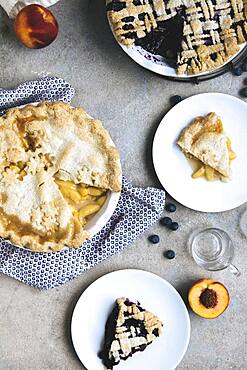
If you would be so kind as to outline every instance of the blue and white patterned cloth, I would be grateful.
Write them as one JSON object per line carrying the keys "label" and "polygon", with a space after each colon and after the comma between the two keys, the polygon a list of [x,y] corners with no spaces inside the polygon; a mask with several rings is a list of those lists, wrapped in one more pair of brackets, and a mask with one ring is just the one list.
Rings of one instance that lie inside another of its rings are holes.
{"label": "blue and white patterned cloth", "polygon": [[[111,218],[103,229],[93,237],[87,241],[78,249],[68,249],[58,252],[38,253],[18,248],[12,245],[4,239],[0,239],[0,272],[19,280],[27,284],[40,289],[47,289],[59,286],[69,281],[78,276],[88,269],[109,257],[123,250],[158,220],[164,208],[165,200],[165,192],[161,190],[149,187],[145,189],[134,187],[123,177],[123,186],[120,198],[117,206]],[[68,83],[61,79],[53,77],[48,77],[40,80],[25,83],[13,90],[6,90],[0,89],[0,111],[3,111],[10,107],[46,100],[61,100],[65,102],[70,102],[74,95],[74,90]]]}

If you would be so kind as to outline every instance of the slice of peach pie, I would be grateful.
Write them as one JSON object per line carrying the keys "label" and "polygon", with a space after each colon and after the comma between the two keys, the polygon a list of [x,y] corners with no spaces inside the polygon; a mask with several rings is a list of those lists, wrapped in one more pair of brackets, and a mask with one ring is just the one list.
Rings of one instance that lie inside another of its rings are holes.
{"label": "slice of peach pie", "polygon": [[192,175],[194,179],[201,177],[205,177],[207,180],[211,181],[219,179],[225,181],[230,180],[230,164],[232,160],[236,158],[236,156],[231,147],[231,142],[224,132],[223,124],[219,116],[216,113],[212,112],[203,117],[196,117],[191,124],[182,131],[178,139],[177,143],[180,147],[187,158],[192,159],[196,165],[196,169]]}
{"label": "slice of peach pie", "polygon": [[73,108],[64,102],[43,102],[36,106],[28,105],[23,108],[10,109],[0,120],[0,236],[8,239],[14,244],[36,251],[61,250],[64,246],[73,247],[78,247],[91,236],[85,228],[85,224],[92,215],[99,211],[106,199],[108,191],[117,192],[121,190],[120,176],[121,172],[118,151],[113,146],[109,135],[100,122],[92,118],[81,108]]}

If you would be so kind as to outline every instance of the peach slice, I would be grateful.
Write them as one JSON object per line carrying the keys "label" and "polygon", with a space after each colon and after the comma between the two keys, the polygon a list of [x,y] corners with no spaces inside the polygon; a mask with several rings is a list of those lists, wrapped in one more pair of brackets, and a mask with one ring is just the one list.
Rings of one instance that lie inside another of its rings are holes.
{"label": "peach slice", "polygon": [[32,4],[23,8],[18,14],[15,20],[14,25],[14,29],[17,37],[26,47],[31,48],[42,48],[52,43],[55,39],[58,33],[58,24],[56,20],[51,11],[40,5],[36,4]]}
{"label": "peach slice", "polygon": [[230,300],[228,291],[225,286],[221,283],[217,281],[210,279],[204,278],[194,283],[190,289],[188,295],[188,300],[191,308],[195,313],[204,318],[211,319],[215,318],[222,314],[225,311],[229,304],[229,300]]}

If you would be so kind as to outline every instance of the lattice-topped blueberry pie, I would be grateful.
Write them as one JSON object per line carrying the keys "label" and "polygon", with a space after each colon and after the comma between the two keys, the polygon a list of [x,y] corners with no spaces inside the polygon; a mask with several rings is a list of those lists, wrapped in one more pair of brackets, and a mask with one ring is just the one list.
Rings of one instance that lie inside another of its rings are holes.
{"label": "lattice-topped blueberry pie", "polygon": [[238,52],[240,44],[245,42],[247,37],[247,5],[246,0],[152,0],[106,0],[108,16],[114,32],[120,43],[128,46],[139,45],[154,54],[158,54],[174,60],[179,74],[187,73],[194,74],[214,69],[220,66],[232,56]]}
{"label": "lattice-topped blueberry pie", "polygon": [[126,298],[117,299],[114,307],[107,321],[105,329],[105,339],[103,348],[99,355],[102,359],[105,366],[109,369],[118,364],[121,360],[125,360],[132,356],[135,352],[142,351],[158,337],[162,334],[162,329],[163,325],[157,316],[141,307],[139,302],[135,303]]}
{"label": "lattice-topped blueberry pie", "polygon": [[81,108],[73,108],[67,104],[60,102],[51,103],[45,102],[36,106],[30,105],[20,108],[11,109],[0,119],[0,236],[9,239],[13,243],[36,251],[61,250],[64,246],[79,247],[90,235],[84,228],[89,217],[98,211],[105,202],[107,190],[117,192],[121,190],[119,156],[116,148],[112,146],[110,138],[100,121],[93,119]]}

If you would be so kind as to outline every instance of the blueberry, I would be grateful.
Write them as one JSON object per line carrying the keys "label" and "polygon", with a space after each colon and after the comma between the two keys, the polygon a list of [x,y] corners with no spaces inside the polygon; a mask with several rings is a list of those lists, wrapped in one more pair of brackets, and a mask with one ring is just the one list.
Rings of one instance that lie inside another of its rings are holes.
{"label": "blueberry", "polygon": [[232,69],[232,74],[236,76],[241,76],[242,75],[242,71],[241,67],[236,67]]}
{"label": "blueberry", "polygon": [[247,87],[244,88],[240,90],[240,95],[244,97],[247,97]]}
{"label": "blueberry", "polygon": [[172,222],[170,226],[169,227],[171,230],[176,231],[179,227],[178,223],[176,222]]}
{"label": "blueberry", "polygon": [[175,253],[173,250],[168,250],[165,252],[165,256],[169,259],[174,259],[176,254]]}
{"label": "blueberry", "polygon": [[171,212],[175,212],[176,210],[176,205],[172,203],[168,203],[165,208],[166,208],[167,211]]}
{"label": "blueberry", "polygon": [[155,244],[159,243],[160,239],[159,236],[154,234],[155,235],[150,235],[148,238],[148,239],[151,243]]}
{"label": "blueberry", "polygon": [[242,66],[242,70],[245,72],[247,72],[247,62],[245,62]]}
{"label": "blueberry", "polygon": [[173,105],[175,105],[182,101],[182,97],[179,95],[175,95],[170,98],[170,103]]}
{"label": "blueberry", "polygon": [[167,226],[171,225],[172,221],[172,219],[168,217],[162,217],[160,221],[161,225],[166,226]]}

